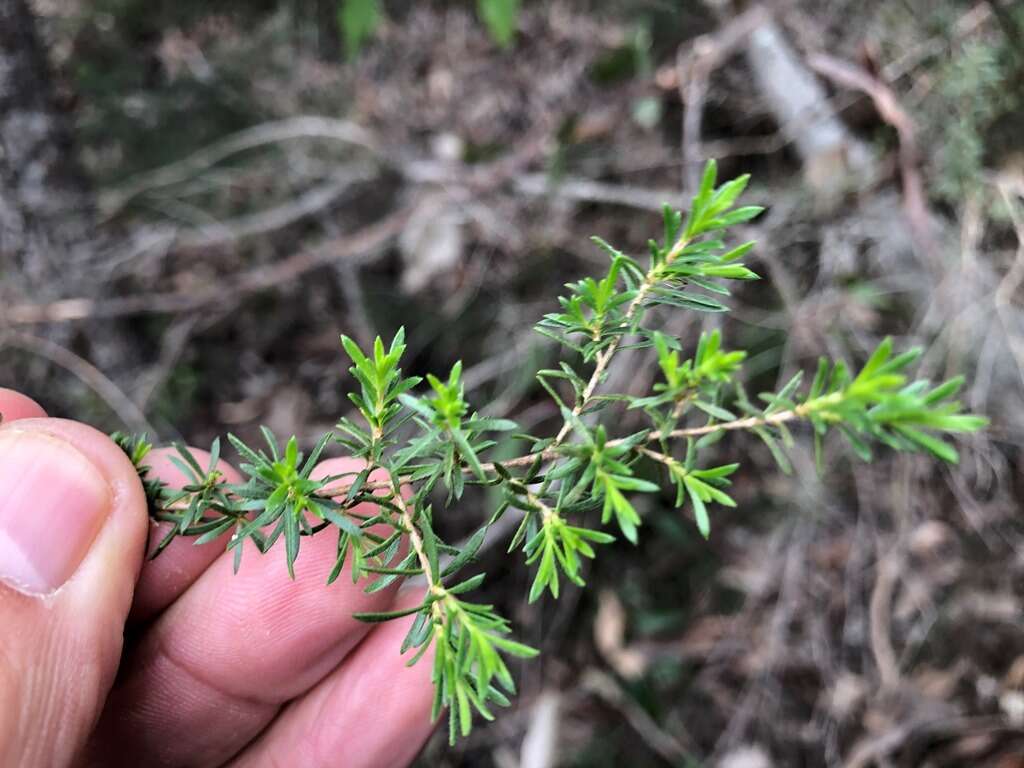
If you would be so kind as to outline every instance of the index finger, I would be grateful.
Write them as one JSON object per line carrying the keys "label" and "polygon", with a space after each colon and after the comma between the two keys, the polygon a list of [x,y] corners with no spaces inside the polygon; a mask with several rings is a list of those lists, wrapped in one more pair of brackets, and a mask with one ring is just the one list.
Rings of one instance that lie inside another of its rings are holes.
{"label": "index finger", "polygon": [[48,416],[40,405],[30,398],[14,390],[0,387],[0,421],[11,421],[28,418],[39,418]]}

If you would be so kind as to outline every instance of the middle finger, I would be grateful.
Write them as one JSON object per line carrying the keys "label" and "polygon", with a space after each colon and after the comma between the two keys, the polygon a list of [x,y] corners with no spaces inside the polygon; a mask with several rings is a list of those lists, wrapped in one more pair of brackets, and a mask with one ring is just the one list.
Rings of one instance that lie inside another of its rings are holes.
{"label": "middle finger", "polygon": [[[95,753],[103,764],[120,764],[217,765],[234,755],[269,723],[284,703],[309,689],[340,663],[365,635],[369,626],[351,617],[353,612],[386,610],[392,603],[399,583],[370,595],[352,583],[348,564],[334,585],[324,586],[337,554],[337,538],[326,533],[305,539],[295,564],[295,581],[289,579],[284,560],[284,541],[280,541],[263,557],[249,541],[238,574],[233,573],[233,553],[221,554],[198,580],[148,628],[121,669],[126,670],[112,693],[96,734]],[[354,469],[353,460],[335,459],[324,462],[316,471],[320,477]]]}

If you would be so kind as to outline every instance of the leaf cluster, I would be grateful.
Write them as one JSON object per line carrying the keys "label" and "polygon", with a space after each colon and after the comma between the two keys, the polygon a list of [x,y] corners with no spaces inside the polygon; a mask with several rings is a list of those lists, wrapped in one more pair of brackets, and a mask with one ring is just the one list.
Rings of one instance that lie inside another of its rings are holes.
{"label": "leaf cluster", "polygon": [[[710,536],[713,508],[736,506],[727,489],[741,465],[710,461],[706,451],[730,432],[747,431],[762,439],[785,472],[795,426],[805,424],[814,436],[820,463],[826,435],[837,430],[862,460],[872,459],[872,445],[928,453],[951,463],[959,457],[945,435],[980,430],[987,420],[964,412],[956,397],[962,378],[934,385],[910,376],[920,351],[896,354],[887,338],[856,372],[842,361],[821,360],[808,388],[799,373],[776,392],[763,392],[752,402],[742,384],[745,351],[727,349],[718,330],[702,334],[688,355],[685,341],[666,334],[657,307],[722,312],[731,281],[757,277],[741,260],[754,244],[727,245],[725,231],[758,216],[760,207],[736,205],[748,181],[746,176],[718,185],[713,161],[687,213],[665,209],[663,237],[642,261],[597,240],[610,261],[606,273],[568,284],[558,310],[545,316],[536,328],[567,350],[557,367],[537,371],[537,382],[557,404],[563,422],[555,435],[522,435],[530,450],[517,458],[496,462],[491,452],[517,428],[513,420],[482,418],[467,400],[460,362],[445,376],[404,376],[400,363],[406,346],[402,329],[387,345],[378,337],[367,351],[345,335],[340,340],[358,389],[348,395],[359,416],[345,417],[304,456],[293,436],[283,445],[266,429],[259,449],[230,434],[227,439],[241,458],[242,483],[229,484],[218,469],[220,441],[214,441],[207,467],[180,446],[172,460],[186,479],[176,491],[151,478],[145,465],[149,445],[144,438],[116,437],[138,468],[155,519],[171,524],[155,555],[180,535],[206,542],[228,533],[237,569],[246,541],[264,554],[283,538],[286,567],[293,574],[303,538],[330,529],[337,537],[337,556],[328,583],[348,568],[353,581],[372,593],[407,577],[425,581],[423,601],[400,611],[356,614],[367,622],[410,619],[401,649],[411,664],[429,656],[436,690],[434,716],[448,710],[450,738],[468,734],[476,717],[488,718],[516,691],[508,659],[533,657],[537,651],[514,640],[510,623],[489,604],[468,598],[486,579],[483,572],[466,575],[486,544],[490,525],[506,513],[520,518],[507,552],[519,551],[534,575],[527,600],[561,596],[565,582],[583,587],[587,563],[619,533],[634,545],[640,538],[645,498],[652,501],[674,489],[675,505],[691,513],[700,536]],[[462,496],[468,484],[486,485],[502,498],[498,507],[464,543],[444,542],[434,519]],[[608,371],[617,352],[631,347],[653,356],[661,374],[648,393],[606,392]],[[364,461],[363,468],[335,476],[313,477],[322,454],[333,445]],[[642,422],[638,431],[620,435],[610,411]]]}

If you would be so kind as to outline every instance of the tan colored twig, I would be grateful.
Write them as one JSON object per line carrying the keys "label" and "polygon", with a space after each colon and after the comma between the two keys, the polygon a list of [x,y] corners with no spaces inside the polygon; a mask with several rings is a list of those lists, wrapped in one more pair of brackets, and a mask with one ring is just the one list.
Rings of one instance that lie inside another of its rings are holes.
{"label": "tan colored twig", "polygon": [[120,418],[124,425],[134,431],[154,436],[158,434],[134,401],[96,367],[72,351],[49,339],[13,330],[0,333],[0,347],[12,347],[44,358],[72,373],[90,388]]}
{"label": "tan colored twig", "polygon": [[[801,405],[797,409],[781,411],[765,416],[754,416],[698,427],[682,428],[663,434],[659,431],[653,431],[646,436],[646,442],[693,437],[698,437],[721,431],[738,431],[754,429],[764,426],[772,426],[808,417],[808,410]],[[491,474],[496,473],[495,464],[499,464],[504,468],[518,468],[528,466],[537,461],[549,461],[561,455],[557,444],[541,452],[519,456],[505,461],[485,463],[481,465],[484,472]],[[663,462],[670,458],[644,447],[641,452]],[[390,483],[366,483],[363,487],[368,490],[379,488],[390,487]],[[606,442],[606,447],[614,447],[625,443],[625,437]],[[470,467],[464,467],[462,471],[466,474],[474,473]]]}
{"label": "tan colored twig", "polygon": [[141,410],[146,410],[153,397],[167,380],[184,351],[200,318],[199,314],[189,314],[176,319],[163,334],[157,361],[138,378],[138,382],[133,389],[133,394]]}
{"label": "tan colored twig", "polygon": [[321,266],[342,259],[359,261],[367,258],[398,235],[409,214],[409,208],[403,208],[353,234],[330,239],[317,246],[297,253],[279,262],[240,273],[223,283],[198,290],[165,292],[99,300],[81,298],[65,299],[42,305],[26,304],[0,309],[0,320],[12,325],[70,322],[87,318],[105,318],[147,314],[172,314],[195,311],[236,301],[251,294],[280,287]]}
{"label": "tan colored twig", "polygon": [[892,600],[902,564],[902,559],[897,551],[893,550],[882,555],[877,562],[875,583],[871,594],[869,606],[870,630],[870,647],[878,670],[880,682],[884,689],[893,690],[898,686],[900,678],[899,668],[891,637],[891,620]]}
{"label": "tan colored twig", "polygon": [[375,152],[380,151],[377,143],[367,131],[352,122],[320,116],[300,116],[278,121],[264,123],[231,135],[196,152],[187,158],[151,172],[144,173],[134,177],[101,198],[101,208],[107,217],[114,215],[135,197],[146,192],[184,182],[203,170],[236,154],[265,145],[303,138],[308,139],[329,139],[354,145]]}
{"label": "tan colored twig", "polygon": [[[663,263],[657,267],[652,267],[647,276],[629,305],[623,317],[622,324],[627,327],[631,326],[651,292],[662,278],[661,266],[671,265],[693,239],[682,235],[665,256]],[[605,371],[618,349],[625,335],[619,335],[606,348],[599,352],[595,360],[595,367],[577,403],[572,410],[573,417],[579,417],[588,405],[603,377]],[[571,420],[566,420],[556,436],[552,448],[557,448],[568,435],[572,428]]]}
{"label": "tan colored twig", "polygon": [[689,735],[677,728],[675,733],[670,733],[660,727],[642,707],[630,696],[624,692],[613,678],[597,668],[592,668],[583,675],[583,688],[596,695],[617,710],[644,741],[647,745],[670,764],[685,764],[692,761],[693,755],[681,738],[685,738]]}
{"label": "tan colored twig", "polygon": [[330,179],[279,205],[223,221],[218,221],[172,234],[174,245],[181,248],[194,249],[214,247],[277,231],[328,208],[356,183],[372,179],[376,174],[368,164],[359,167],[342,169],[333,174]]}
{"label": "tan colored twig", "polygon": [[701,128],[710,75],[722,62],[738,50],[752,32],[770,17],[769,11],[762,5],[756,5],[728,22],[714,34],[702,35],[678,50],[676,61],[677,85],[684,110],[681,139],[683,162],[683,187],[687,197],[696,193],[701,167],[705,159],[701,138]]}
{"label": "tan colored twig", "polygon": [[940,253],[934,235],[920,171],[920,154],[917,142],[915,124],[908,112],[902,107],[893,90],[885,83],[861,67],[826,54],[816,54],[809,57],[808,64],[813,70],[843,87],[863,92],[871,99],[880,117],[896,130],[899,141],[898,155],[903,198],[904,211],[918,250],[927,265],[937,274],[941,274]]}

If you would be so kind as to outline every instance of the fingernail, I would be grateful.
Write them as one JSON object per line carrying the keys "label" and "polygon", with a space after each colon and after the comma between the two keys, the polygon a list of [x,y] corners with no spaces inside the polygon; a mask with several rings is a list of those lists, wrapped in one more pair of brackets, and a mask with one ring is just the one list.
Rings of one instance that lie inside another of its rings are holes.
{"label": "fingernail", "polygon": [[49,594],[60,588],[73,574],[85,556],[108,515],[111,505],[111,491],[105,478],[93,463],[67,442],[46,433],[13,429],[0,431],[0,579],[24,593]]}

